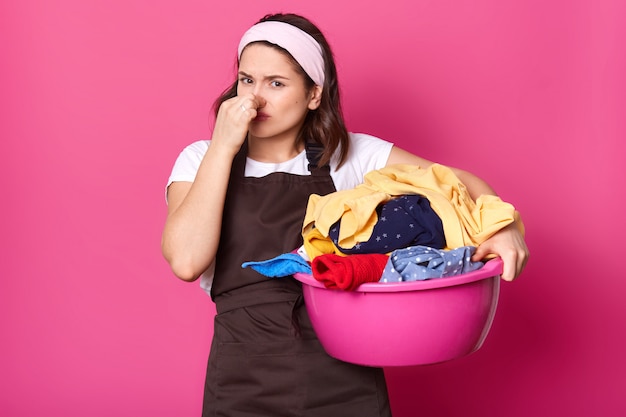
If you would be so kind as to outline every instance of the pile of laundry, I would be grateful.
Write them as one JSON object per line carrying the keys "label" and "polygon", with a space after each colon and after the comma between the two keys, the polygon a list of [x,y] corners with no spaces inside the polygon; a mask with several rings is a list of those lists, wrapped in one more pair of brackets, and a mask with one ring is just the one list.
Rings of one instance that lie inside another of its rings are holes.
{"label": "pile of laundry", "polygon": [[310,274],[328,288],[353,290],[363,283],[372,282],[384,283],[422,280],[455,276],[481,268],[485,264],[470,260],[476,247],[503,228],[516,221],[523,228],[518,214],[512,205],[493,195],[482,195],[474,202],[466,188],[450,168],[436,163],[425,169],[412,165],[394,165],[370,172],[365,177],[363,183],[352,189],[335,192],[324,196],[310,195],[302,230],[303,246],[294,251],[269,260],[246,262],[241,267],[250,267],[268,277],[285,277],[299,272]]}

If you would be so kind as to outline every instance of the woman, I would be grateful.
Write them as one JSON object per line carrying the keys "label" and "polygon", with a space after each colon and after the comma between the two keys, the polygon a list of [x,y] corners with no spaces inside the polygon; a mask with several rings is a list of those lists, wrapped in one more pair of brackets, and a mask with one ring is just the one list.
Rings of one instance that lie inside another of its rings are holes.
{"label": "woman", "polygon": [[[427,167],[432,163],[371,136],[348,133],[342,120],[336,70],[330,47],[322,34],[311,22],[300,16],[279,14],[264,17],[244,34],[239,45],[238,78],[216,102],[216,120],[211,141],[196,142],[185,149],[178,158],[168,185],[168,212],[161,248],[175,275],[188,282],[202,276],[201,283],[215,301],[217,313],[206,378],[203,416],[390,416],[390,411],[383,370],[339,362],[326,355],[313,331],[303,303],[300,284],[292,278],[270,280],[250,269],[241,268],[242,262],[268,259],[293,250],[302,244],[300,232],[309,194],[324,195],[337,190],[352,188],[362,181],[365,173],[391,164],[406,163]],[[495,235],[476,250],[475,259],[491,253],[501,256],[505,262],[504,279],[513,280],[524,267],[528,254],[524,240],[512,224]],[[464,171],[454,170],[473,196],[495,193],[484,181]]]}

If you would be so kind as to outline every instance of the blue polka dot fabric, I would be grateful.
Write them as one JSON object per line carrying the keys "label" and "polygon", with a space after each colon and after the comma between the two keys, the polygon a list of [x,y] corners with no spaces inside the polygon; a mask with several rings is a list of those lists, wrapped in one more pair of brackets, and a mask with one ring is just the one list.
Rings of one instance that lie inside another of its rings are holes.
{"label": "blue polka dot fabric", "polygon": [[391,253],[379,282],[392,282],[415,281],[454,276],[473,271],[479,269],[484,266],[483,262],[477,262],[470,260],[476,248],[472,246],[465,246],[450,250],[441,250],[424,246],[415,246],[397,250]]}

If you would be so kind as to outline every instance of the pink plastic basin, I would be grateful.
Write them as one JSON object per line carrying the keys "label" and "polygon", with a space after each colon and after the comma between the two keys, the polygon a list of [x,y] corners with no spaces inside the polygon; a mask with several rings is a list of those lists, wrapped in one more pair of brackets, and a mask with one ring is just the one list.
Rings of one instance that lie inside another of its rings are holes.
{"label": "pink plastic basin", "polygon": [[479,270],[453,277],[433,279],[424,281],[392,283],[368,283],[360,285],[355,291],[347,291],[328,289],[309,274],[296,274],[295,278],[302,282],[305,302],[314,330],[328,354],[340,360],[361,365],[382,367],[422,365],[441,362],[465,356],[479,349],[488,334],[496,311],[503,261],[495,259],[488,262]]}

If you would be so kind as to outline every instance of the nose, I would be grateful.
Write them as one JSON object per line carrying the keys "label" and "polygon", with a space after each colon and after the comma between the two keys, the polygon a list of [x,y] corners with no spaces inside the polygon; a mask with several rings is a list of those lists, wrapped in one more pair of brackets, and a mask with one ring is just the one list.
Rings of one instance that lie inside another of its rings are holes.
{"label": "nose", "polygon": [[254,95],[258,103],[258,107],[257,108],[259,109],[264,107],[266,103],[266,101],[264,97],[264,92],[262,87],[257,84],[254,88],[252,92]]}

